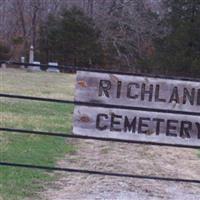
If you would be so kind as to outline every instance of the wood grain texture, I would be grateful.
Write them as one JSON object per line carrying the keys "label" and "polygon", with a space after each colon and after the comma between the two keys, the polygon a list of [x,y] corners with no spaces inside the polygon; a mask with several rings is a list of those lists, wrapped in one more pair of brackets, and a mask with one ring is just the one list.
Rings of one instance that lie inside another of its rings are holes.
{"label": "wood grain texture", "polygon": [[[200,82],[186,81],[144,77],[128,75],[120,75],[101,73],[89,72],[77,71],[77,77],[75,99],[77,101],[89,102],[93,102],[105,104],[122,105],[145,108],[159,109],[176,111],[180,111],[200,113]],[[105,81],[101,84],[106,88],[107,86],[107,97],[105,92],[100,90],[100,81]],[[148,91],[152,91],[150,95]]]}
{"label": "wood grain texture", "polygon": [[[93,136],[107,138],[113,138],[125,140],[141,141],[150,142],[157,142],[167,144],[180,144],[184,145],[191,146],[195,145],[200,147],[200,117],[192,116],[187,116],[176,114],[168,114],[152,112],[141,111],[112,109],[100,108],[81,106],[76,106],[74,113],[74,122],[73,133],[80,135]],[[99,115],[99,120],[97,127],[97,119]],[[129,124],[124,123],[128,120]],[[158,125],[158,119],[160,120]]]}
{"label": "wood grain texture", "polygon": [[[144,77],[128,75],[122,75],[77,71],[77,77],[75,97],[75,101],[78,101],[90,103],[98,103],[104,105],[114,105],[121,106],[121,108],[106,108],[98,107],[76,106],[74,112],[74,125],[73,130],[74,134],[99,137],[148,142],[156,142],[166,144],[177,144],[191,146],[200,146],[200,83],[198,82],[165,79]],[[134,107],[134,109],[128,109],[124,106]],[[145,107],[151,109],[150,111],[144,111]],[[169,112],[164,112],[167,111],[173,111],[173,113]],[[186,115],[182,113],[186,111]]]}

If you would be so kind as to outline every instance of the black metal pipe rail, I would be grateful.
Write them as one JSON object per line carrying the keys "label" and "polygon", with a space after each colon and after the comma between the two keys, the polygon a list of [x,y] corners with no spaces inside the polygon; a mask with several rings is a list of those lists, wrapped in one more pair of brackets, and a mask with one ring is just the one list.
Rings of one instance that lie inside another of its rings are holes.
{"label": "black metal pipe rail", "polygon": [[0,97],[15,99],[33,100],[36,101],[52,102],[59,103],[64,103],[77,105],[93,107],[110,108],[120,109],[124,109],[140,111],[157,112],[161,113],[180,114],[185,115],[200,116],[200,111],[199,113],[197,112],[181,111],[171,110],[167,110],[151,108],[138,107],[130,106],[118,105],[110,104],[106,104],[91,102],[85,102],[69,100],[64,100],[47,98],[39,97],[26,96],[20,95],[8,94],[0,93]]}
{"label": "black metal pipe rail", "polygon": [[165,79],[180,80],[185,81],[200,82],[200,79],[198,78],[178,77],[174,76],[173,76],[155,75],[143,73],[136,73],[119,71],[111,70],[100,69],[88,67],[71,66],[63,65],[58,65],[60,66],[54,65],[41,64],[25,63],[10,61],[0,61],[0,64],[16,65],[20,66],[24,66],[28,67],[29,66],[42,67],[46,68],[48,67],[52,67],[63,70],[64,69],[74,71],[82,71],[95,72],[112,74],[127,75],[132,75],[153,78],[160,78]]}
{"label": "black metal pipe rail", "polygon": [[0,127],[0,131],[3,132],[13,133],[13,132],[21,134],[31,134],[36,135],[51,136],[58,137],[71,138],[88,140],[92,140],[116,142],[126,143],[139,144],[149,145],[158,146],[175,147],[179,148],[200,149],[200,147],[198,146],[192,145],[194,146],[189,146],[181,144],[172,144],[155,142],[137,141],[132,140],[132,141],[120,139],[111,138],[107,138],[101,137],[91,136],[75,135],[66,133],[52,132],[37,131],[22,129],[6,128]]}
{"label": "black metal pipe rail", "polygon": [[200,180],[190,179],[182,179],[176,178],[162,177],[152,176],[138,175],[121,173],[107,172],[90,170],[82,169],[67,168],[53,167],[44,166],[27,164],[23,164],[6,162],[0,162],[0,166],[10,167],[14,167],[30,169],[47,170],[64,172],[75,173],[88,174],[95,175],[108,176],[112,177],[131,178],[139,179],[152,180],[176,182],[189,183],[193,183],[200,184]]}

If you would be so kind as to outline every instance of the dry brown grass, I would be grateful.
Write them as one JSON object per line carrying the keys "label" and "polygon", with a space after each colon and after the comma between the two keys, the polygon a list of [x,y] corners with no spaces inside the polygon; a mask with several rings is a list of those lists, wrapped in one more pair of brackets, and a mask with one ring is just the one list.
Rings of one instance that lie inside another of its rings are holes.
{"label": "dry brown grass", "polygon": [[[18,128],[22,129],[48,131],[51,132],[62,132],[71,133],[73,105],[24,100],[4,98],[0,98],[0,127]],[[64,138],[52,137],[45,137],[39,136],[0,132],[0,160],[4,162],[31,163],[52,166],[56,165],[57,160],[63,158],[65,154],[73,151],[74,149]],[[75,75],[57,73],[39,72],[27,72],[26,70],[16,69],[0,69],[0,93],[24,95],[62,99],[73,99],[74,93],[74,89]],[[0,168],[0,200],[21,200],[30,195],[34,199],[36,199],[37,193],[39,191],[43,188],[43,183],[52,181],[53,177],[48,175],[42,171],[31,170],[12,168]]]}
{"label": "dry brown grass", "polygon": [[42,97],[50,98],[65,99],[73,99],[74,93],[74,91],[75,75],[71,74],[58,73],[42,72],[27,72],[26,70],[16,69],[0,69],[0,92],[3,93],[15,94],[35,96]]}

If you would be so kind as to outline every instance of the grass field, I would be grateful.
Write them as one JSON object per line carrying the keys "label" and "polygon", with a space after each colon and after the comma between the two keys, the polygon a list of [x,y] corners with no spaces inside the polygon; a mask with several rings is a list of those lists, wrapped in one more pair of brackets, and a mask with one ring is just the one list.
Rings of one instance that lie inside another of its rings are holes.
{"label": "grass field", "polygon": [[[21,128],[33,130],[52,131],[63,132],[70,133],[72,124],[71,123],[73,109],[72,105],[24,100],[13,100],[5,98],[0,98],[0,127]],[[67,140],[60,138],[43,136],[27,135],[12,133],[0,132],[0,161],[10,162],[34,164],[51,166],[55,166],[57,160],[63,157],[66,153],[74,151],[73,147],[69,145]],[[27,72],[23,70],[8,69],[4,70],[0,69],[0,92],[4,93],[25,95],[63,99],[73,99],[74,85],[74,75],[49,73],[43,72]],[[42,190],[45,183],[50,181],[55,178],[52,173],[38,170],[30,170],[4,167],[0,167],[0,199],[7,200],[20,200],[28,197],[37,198],[37,192]]]}

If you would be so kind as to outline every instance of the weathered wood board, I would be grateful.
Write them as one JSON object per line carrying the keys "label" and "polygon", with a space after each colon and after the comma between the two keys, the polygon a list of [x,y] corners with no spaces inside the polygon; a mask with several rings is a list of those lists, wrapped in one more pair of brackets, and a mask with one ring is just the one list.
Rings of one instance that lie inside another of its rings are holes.
{"label": "weathered wood board", "polygon": [[125,140],[141,141],[152,142],[156,142],[170,144],[178,144],[192,146],[200,146],[200,116],[186,116],[178,114],[170,114],[142,111],[141,111],[114,109],[101,108],[81,106],[76,106],[74,113],[74,122],[73,133],[80,135],[93,136],[107,138],[115,138]]}
{"label": "weathered wood board", "polygon": [[77,74],[77,80],[75,96],[75,100],[79,101],[88,102],[96,102],[104,104],[124,105],[136,107],[147,108],[161,109],[165,110],[194,112],[200,114],[200,82],[186,81],[146,77],[125,75],[121,75],[89,72],[79,71]]}
{"label": "weathered wood board", "polygon": [[[137,76],[124,75],[79,71],[77,74],[77,79],[75,97],[75,101],[91,103],[97,103],[102,105],[112,105],[112,107],[102,107],[76,106],[74,112],[74,123],[73,130],[74,134],[107,138],[112,138],[133,141],[156,142],[158,143],[193,146],[200,146],[200,82],[169,79],[154,78]],[[118,106],[116,109],[114,106]]]}

